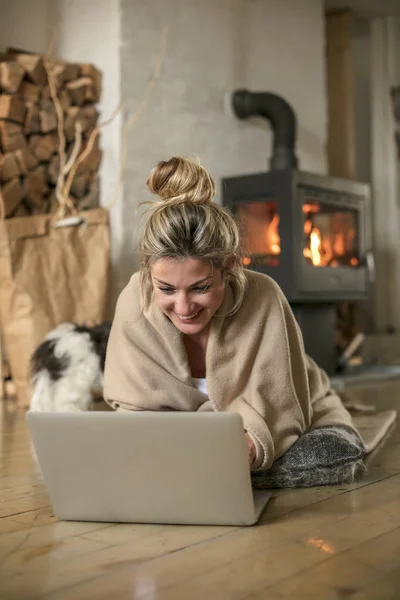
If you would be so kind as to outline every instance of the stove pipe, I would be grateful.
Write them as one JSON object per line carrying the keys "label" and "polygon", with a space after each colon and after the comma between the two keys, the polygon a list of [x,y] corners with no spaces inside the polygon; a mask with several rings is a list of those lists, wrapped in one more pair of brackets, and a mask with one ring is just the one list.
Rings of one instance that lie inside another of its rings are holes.
{"label": "stove pipe", "polygon": [[293,110],[286,100],[275,94],[267,92],[251,92],[247,90],[235,90],[232,95],[232,104],[235,115],[240,119],[244,119],[254,116],[260,116],[268,119],[271,123],[274,134],[273,152],[270,162],[270,170],[280,170],[293,169],[297,168],[297,159],[294,151],[296,136],[296,118]]}

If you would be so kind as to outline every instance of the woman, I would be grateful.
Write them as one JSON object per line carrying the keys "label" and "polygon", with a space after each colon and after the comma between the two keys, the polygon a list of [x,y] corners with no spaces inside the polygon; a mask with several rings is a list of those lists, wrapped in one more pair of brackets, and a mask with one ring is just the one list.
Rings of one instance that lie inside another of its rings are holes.
{"label": "woman", "polygon": [[243,269],[238,229],[234,219],[228,211],[211,201],[215,194],[215,184],[206,170],[194,162],[184,158],[173,158],[155,167],[147,183],[151,191],[160,198],[147,220],[141,242],[142,263],[139,273],[135,273],[119,298],[108,344],[105,371],[104,399],[114,408],[127,410],[234,411],[242,415],[251,469],[268,470],[303,434],[314,429],[334,426],[360,440],[349,414],[330,387],[327,375],[305,354],[301,334],[289,305],[278,285],[269,276]]}

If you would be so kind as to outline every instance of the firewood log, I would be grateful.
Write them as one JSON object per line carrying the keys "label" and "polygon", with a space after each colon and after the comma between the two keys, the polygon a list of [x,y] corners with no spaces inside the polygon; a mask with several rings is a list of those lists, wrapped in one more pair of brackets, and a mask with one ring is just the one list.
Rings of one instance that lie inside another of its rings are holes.
{"label": "firewood log", "polygon": [[23,134],[23,130],[21,126],[16,124],[5,121],[0,121],[0,150],[4,153],[26,148],[27,144],[25,137]]}
{"label": "firewood log", "polygon": [[23,191],[20,183],[19,178],[15,178],[1,185],[1,192],[4,204],[5,212],[5,218],[9,217],[17,208],[23,198]]}
{"label": "firewood log", "polygon": [[56,86],[59,87],[68,82],[74,80],[78,78],[80,70],[80,66],[78,64],[63,62],[65,61],[57,61],[51,66],[50,70],[51,74],[55,79]]}
{"label": "firewood log", "polygon": [[[56,133],[50,133],[45,135],[39,136],[39,139],[35,139],[31,147],[32,153],[42,162],[48,162],[53,154],[58,150],[58,137]],[[31,136],[31,138],[37,136]]]}
{"label": "firewood log", "polygon": [[77,200],[76,205],[79,210],[88,210],[95,207],[99,206],[100,193],[100,189],[99,176],[95,175],[92,179],[89,185],[89,189],[87,193],[81,199]]}
{"label": "firewood log", "polygon": [[26,174],[30,170],[34,169],[38,164],[38,160],[32,153],[29,148],[21,149],[14,152],[13,155],[15,158],[20,174]]}
{"label": "firewood log", "polygon": [[50,161],[48,165],[48,178],[49,182],[53,185],[56,185],[59,174],[60,162],[60,158],[58,153],[54,153],[51,157]]}
{"label": "firewood log", "polygon": [[39,111],[37,104],[26,103],[26,114],[24,126],[24,130],[26,134],[40,133],[41,129],[41,125]]}
{"label": "firewood log", "polygon": [[84,134],[89,134],[93,130],[96,125],[98,118],[99,113],[98,112],[94,105],[86,105],[81,108],[79,119],[80,118],[82,125],[82,130]]}
{"label": "firewood log", "polygon": [[71,193],[76,199],[80,199],[84,197],[88,193],[89,189],[89,184],[91,180],[91,177],[89,173],[82,173],[75,176],[72,183],[71,188]]}
{"label": "firewood log", "polygon": [[19,91],[25,102],[32,103],[34,104],[38,102],[40,94],[40,90],[39,86],[28,81],[22,81],[21,85],[18,91]]}
{"label": "firewood log", "polygon": [[15,54],[15,61],[22,67],[25,72],[25,76],[29,81],[38,85],[44,85],[47,80],[47,75],[44,67],[43,60],[39,55],[35,54]]}
{"label": "firewood log", "polygon": [[44,133],[48,133],[57,130],[57,117],[55,111],[43,109],[39,111],[40,124],[41,132]]}
{"label": "firewood log", "polygon": [[90,77],[94,84],[95,95],[94,102],[98,102],[100,99],[102,87],[102,77],[101,73],[94,65],[90,64],[81,64],[80,75],[84,77]]}
{"label": "firewood log", "polygon": [[16,95],[12,95],[0,94],[0,119],[4,119],[12,121],[22,125],[24,123],[25,115],[26,110],[24,101],[20,96]]}
{"label": "firewood log", "polygon": [[72,102],[75,105],[82,106],[86,102],[91,102],[95,101],[96,97],[96,93],[94,83],[90,77],[81,77],[71,81],[66,84],[66,88],[71,96]]}
{"label": "firewood log", "polygon": [[28,139],[29,148],[33,155],[35,156],[35,149],[39,142],[41,138],[42,137],[38,134],[32,134],[34,135],[30,135]]}
{"label": "firewood log", "polygon": [[43,165],[39,165],[33,170],[28,172],[24,180],[23,186],[25,199],[25,203],[32,208],[41,208],[46,196],[48,192],[46,167]]}
{"label": "firewood log", "polygon": [[31,209],[27,207],[24,203],[25,202],[21,202],[16,210],[13,212],[12,217],[13,218],[19,217],[23,217],[31,215]]}
{"label": "firewood log", "polygon": [[59,99],[64,113],[66,113],[69,107],[71,106],[72,102],[71,98],[67,89],[61,89],[59,93]]}
{"label": "firewood log", "polygon": [[51,191],[48,197],[48,212],[50,213],[54,213],[58,210],[59,206],[59,203],[56,197],[55,191]]}
{"label": "firewood log", "polygon": [[19,169],[17,161],[14,153],[9,153],[5,154],[0,154],[0,181],[6,181],[19,176]]}
{"label": "firewood log", "polygon": [[16,93],[19,88],[25,73],[23,68],[18,64],[14,61],[10,60],[6,62],[0,62],[0,87],[4,90],[9,93]]}
{"label": "firewood log", "polygon": [[[77,169],[77,173],[82,173],[86,172],[93,173],[98,171],[101,161],[102,156],[102,152],[99,147],[98,135],[97,138],[92,149],[87,156],[82,162]],[[82,153],[85,148],[87,144],[83,144]]]}

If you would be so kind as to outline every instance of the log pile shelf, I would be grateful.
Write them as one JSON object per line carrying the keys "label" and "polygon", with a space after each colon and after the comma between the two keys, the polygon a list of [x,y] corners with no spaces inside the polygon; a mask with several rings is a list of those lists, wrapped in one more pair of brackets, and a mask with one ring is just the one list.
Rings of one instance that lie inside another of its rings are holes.
{"label": "log pile shelf", "polygon": [[[49,73],[55,85],[56,94],[62,108],[64,127],[65,144],[64,148],[67,160],[73,149],[77,130],[76,125],[79,121],[82,138],[80,152],[84,151],[89,137],[98,122],[98,112],[96,105],[100,99],[102,80],[101,72],[91,64],[75,64],[14,49],[8,49],[6,53],[0,55],[0,188],[4,204],[6,218],[18,217],[55,212],[58,206],[55,191],[60,163],[58,124],[58,116],[49,85]],[[98,135],[96,141],[87,157],[79,166],[72,183],[70,197],[78,211],[99,206],[99,178],[98,173],[101,160]]]}

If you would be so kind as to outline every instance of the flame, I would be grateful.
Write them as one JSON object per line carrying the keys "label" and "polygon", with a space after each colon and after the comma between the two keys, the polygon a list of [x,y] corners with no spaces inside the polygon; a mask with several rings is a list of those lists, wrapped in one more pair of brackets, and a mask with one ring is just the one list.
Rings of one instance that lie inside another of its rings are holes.
{"label": "flame", "polygon": [[[325,211],[322,205],[315,202],[308,202],[301,207],[304,217],[304,240],[303,255],[311,264],[317,267],[335,267],[349,265],[356,268],[360,262],[356,256],[356,227],[354,217],[350,211]],[[279,256],[281,252],[281,240],[279,232],[280,217],[277,202],[271,201],[264,205],[259,203],[246,205],[242,217],[251,242],[251,253],[268,258],[269,267],[279,265]],[[251,254],[243,258],[243,264],[246,268],[251,265],[253,260]]]}
{"label": "flame", "polygon": [[318,266],[322,263],[321,248],[322,245],[321,240],[321,236],[320,232],[318,228],[312,228],[310,235],[310,247],[303,250],[303,255],[306,257],[311,259],[313,265]]}
{"label": "flame", "polygon": [[[359,262],[355,256],[351,256],[354,252],[354,247],[353,243],[356,233],[354,229],[349,222],[349,217],[340,213],[334,213],[329,219],[328,225],[322,220],[325,216],[320,210],[319,205],[313,204],[304,204],[302,208],[303,212],[306,216],[304,224],[304,231],[306,242],[303,252],[304,257],[310,260],[314,266],[325,266],[336,267],[340,265],[349,264],[353,266],[358,266]],[[326,233],[322,233],[321,228],[316,226],[315,222],[320,223]],[[317,213],[321,214],[320,218]]]}
{"label": "flame", "polygon": [[281,250],[280,245],[280,238],[278,230],[279,223],[280,221],[280,217],[278,213],[275,213],[271,221],[266,230],[266,234],[267,242],[270,254],[276,255],[280,253]]}
{"label": "flame", "polygon": [[307,219],[305,222],[304,228],[304,232],[306,235],[307,236],[311,234],[312,228],[312,223],[311,219]]}
{"label": "flame", "polygon": [[320,206],[316,204],[307,204],[307,203],[302,206],[303,213],[316,213],[320,212]]}

